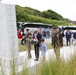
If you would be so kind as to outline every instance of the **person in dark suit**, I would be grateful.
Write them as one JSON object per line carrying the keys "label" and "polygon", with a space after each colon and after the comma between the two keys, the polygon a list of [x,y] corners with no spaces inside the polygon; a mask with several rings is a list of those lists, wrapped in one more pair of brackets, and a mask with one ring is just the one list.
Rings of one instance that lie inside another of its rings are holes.
{"label": "person in dark suit", "polygon": [[71,34],[70,30],[67,30],[66,33],[66,41],[67,47],[69,45],[70,46]]}
{"label": "person in dark suit", "polygon": [[73,35],[74,41],[74,45],[76,45],[76,33],[75,31]]}
{"label": "person in dark suit", "polygon": [[43,36],[39,33],[37,28],[35,28],[34,31],[33,39],[37,41],[36,42],[34,45],[35,55],[36,58],[35,61],[38,61],[39,57],[39,49],[42,37]]}

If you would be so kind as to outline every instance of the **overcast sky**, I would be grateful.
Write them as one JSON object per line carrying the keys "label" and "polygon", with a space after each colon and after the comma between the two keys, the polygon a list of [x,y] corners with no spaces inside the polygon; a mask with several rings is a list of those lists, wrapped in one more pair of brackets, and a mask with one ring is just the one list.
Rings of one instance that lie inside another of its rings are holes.
{"label": "overcast sky", "polygon": [[27,6],[32,8],[37,9],[41,11],[47,10],[50,9],[58,13],[64,17],[65,18],[69,18],[71,20],[75,20],[76,22],[76,8],[75,10],[76,4],[76,0],[3,0],[3,2],[11,4],[16,4],[22,6]]}

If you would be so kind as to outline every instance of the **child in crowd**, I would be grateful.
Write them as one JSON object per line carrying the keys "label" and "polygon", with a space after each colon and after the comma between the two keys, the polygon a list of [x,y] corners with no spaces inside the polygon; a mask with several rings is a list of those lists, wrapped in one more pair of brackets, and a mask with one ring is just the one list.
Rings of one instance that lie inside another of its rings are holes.
{"label": "child in crowd", "polygon": [[43,37],[41,40],[41,49],[43,60],[45,60],[45,58],[47,47],[45,43],[43,42],[45,41]]}

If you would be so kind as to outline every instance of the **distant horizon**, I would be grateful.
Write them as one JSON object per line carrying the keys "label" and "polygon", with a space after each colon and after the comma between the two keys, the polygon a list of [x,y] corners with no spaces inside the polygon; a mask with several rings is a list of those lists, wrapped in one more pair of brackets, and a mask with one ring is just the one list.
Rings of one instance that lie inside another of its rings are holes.
{"label": "distant horizon", "polygon": [[75,11],[76,4],[76,0],[2,0],[3,3],[13,4],[22,6],[23,7],[30,7],[37,10],[41,11],[45,11],[49,9],[54,11],[61,15],[62,16],[64,17],[62,18],[67,18],[73,21],[76,21],[76,15],[75,17],[76,13],[76,9]]}

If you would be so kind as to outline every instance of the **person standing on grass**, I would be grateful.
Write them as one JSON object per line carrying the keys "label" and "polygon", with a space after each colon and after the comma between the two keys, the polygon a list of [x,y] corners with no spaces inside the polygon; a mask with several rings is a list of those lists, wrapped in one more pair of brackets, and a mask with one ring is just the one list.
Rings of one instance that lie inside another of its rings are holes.
{"label": "person standing on grass", "polygon": [[45,41],[43,37],[41,40],[41,49],[43,60],[45,60],[46,53],[47,47],[45,43],[43,42]]}
{"label": "person standing on grass", "polygon": [[67,46],[70,46],[71,40],[71,36],[72,34],[69,29],[66,31],[66,42]]}
{"label": "person standing on grass", "polygon": [[24,23],[22,23],[22,27],[21,28],[22,32],[22,36],[21,43],[19,44],[24,45],[24,39],[25,41],[24,36],[25,36],[24,29],[24,25],[23,27]]}
{"label": "person standing on grass", "polygon": [[74,41],[74,45],[76,45],[76,30],[73,35]]}
{"label": "person standing on grass", "polygon": [[63,46],[63,42],[62,35],[59,31],[59,28],[55,27],[53,28],[52,37],[52,46],[53,46],[56,57],[57,60],[60,59],[60,46],[61,48]]}

